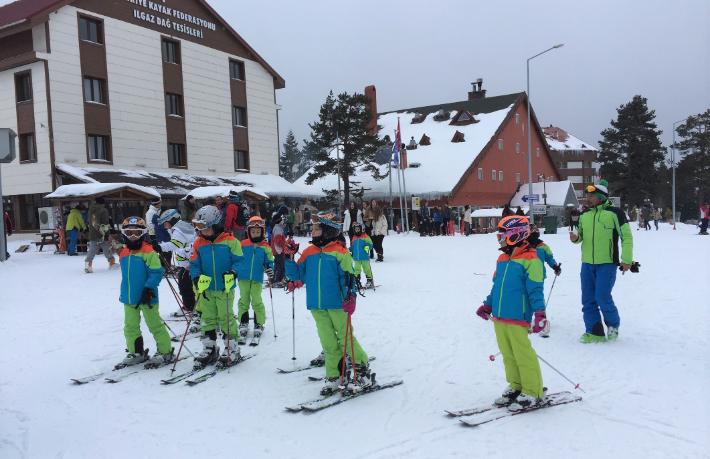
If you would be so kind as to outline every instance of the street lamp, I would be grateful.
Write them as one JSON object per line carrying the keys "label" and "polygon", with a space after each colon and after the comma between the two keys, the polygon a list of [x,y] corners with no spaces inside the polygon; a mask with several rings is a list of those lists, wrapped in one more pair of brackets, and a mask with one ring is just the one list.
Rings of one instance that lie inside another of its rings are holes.
{"label": "street lamp", "polygon": [[335,143],[337,163],[338,192],[338,211],[335,213],[340,216],[342,211],[342,206],[341,181],[340,156],[340,149],[341,143],[338,135],[336,132],[336,139]]}
{"label": "street lamp", "polygon": [[674,122],[672,131],[673,135],[673,140],[671,148],[672,158],[671,156],[672,170],[672,215],[673,229],[676,230],[676,182],[675,178],[676,176],[675,147],[675,141],[676,125],[680,123],[685,122],[688,118],[687,116],[685,119]]}
{"label": "street lamp", "polygon": [[528,193],[531,197],[533,193],[532,178],[532,162],[531,139],[531,121],[530,98],[530,61],[554,49],[560,48],[565,44],[561,43],[547,49],[527,59],[527,124],[528,134],[527,138],[528,160],[528,178],[529,188]]}

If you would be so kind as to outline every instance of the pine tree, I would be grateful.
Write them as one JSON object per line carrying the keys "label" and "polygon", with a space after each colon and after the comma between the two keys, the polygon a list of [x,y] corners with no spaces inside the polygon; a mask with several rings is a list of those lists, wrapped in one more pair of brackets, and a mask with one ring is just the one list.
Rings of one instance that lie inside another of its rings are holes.
{"label": "pine tree", "polygon": [[676,132],[680,137],[680,141],[674,146],[682,158],[678,163],[676,172],[677,194],[677,206],[686,218],[696,218],[699,205],[708,200],[706,187],[710,177],[710,108],[703,113],[688,117],[685,123],[677,127]]}
{"label": "pine tree", "polygon": [[660,139],[661,132],[655,123],[655,111],[648,109],[646,98],[637,95],[628,103],[617,108],[617,119],[610,122],[612,127],[601,131],[603,139],[599,144],[601,149],[599,159],[601,165],[600,172],[603,178],[607,179],[614,194],[621,196],[622,202],[632,205],[642,203],[645,198],[653,198],[659,178],[657,172],[664,158],[664,151]]}
{"label": "pine tree", "polygon": [[[344,195],[345,206],[349,205],[350,198],[351,180],[357,169],[363,169],[371,173],[375,179],[383,179],[375,159],[375,155],[382,142],[375,135],[371,135],[368,131],[368,123],[372,115],[368,109],[368,101],[365,95],[356,93],[352,94],[342,93],[335,98],[331,90],[320,109],[318,121],[311,124],[311,141],[316,148],[314,152],[314,165],[306,180],[306,184],[311,184],[316,180],[328,175],[340,173]],[[335,148],[336,142],[339,146],[340,164],[336,158]]]}
{"label": "pine tree", "polygon": [[297,177],[301,177],[315,162],[315,159],[318,153],[322,149],[313,142],[304,138],[303,143],[303,147],[300,154],[298,162],[298,170]]}
{"label": "pine tree", "polygon": [[286,141],[283,145],[283,150],[280,156],[279,165],[279,175],[291,183],[297,178],[296,171],[300,154],[297,141],[292,130],[289,130],[286,139]]}

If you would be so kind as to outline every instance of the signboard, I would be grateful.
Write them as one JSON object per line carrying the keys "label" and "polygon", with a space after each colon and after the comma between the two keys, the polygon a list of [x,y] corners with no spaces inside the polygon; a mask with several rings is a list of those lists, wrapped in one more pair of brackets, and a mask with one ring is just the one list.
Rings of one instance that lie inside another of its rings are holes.
{"label": "signboard", "polygon": [[532,205],[531,208],[531,214],[534,215],[545,215],[546,213],[546,206],[544,205]]}
{"label": "signboard", "polygon": [[133,10],[133,18],[137,20],[149,23],[165,29],[172,30],[194,37],[203,39],[205,30],[216,31],[218,26],[213,22],[203,18],[195,16],[176,8],[168,7],[162,3],[154,1],[142,0],[125,0],[129,3],[135,6]]}
{"label": "signboard", "polygon": [[525,195],[522,197],[522,201],[525,202],[531,202],[540,201],[540,195],[538,194],[533,194],[531,195]]}
{"label": "signboard", "polygon": [[412,203],[411,207],[413,211],[417,211],[421,209],[420,197],[414,196],[412,196]]}

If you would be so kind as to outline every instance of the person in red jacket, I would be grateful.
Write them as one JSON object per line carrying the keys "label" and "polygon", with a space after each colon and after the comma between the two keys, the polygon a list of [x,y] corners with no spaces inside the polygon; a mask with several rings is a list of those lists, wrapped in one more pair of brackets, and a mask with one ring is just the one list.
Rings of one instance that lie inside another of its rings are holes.
{"label": "person in red jacket", "polygon": [[225,230],[232,233],[239,241],[246,239],[246,226],[245,211],[243,208],[240,195],[232,189],[229,195],[229,201],[226,206],[225,221]]}
{"label": "person in red jacket", "polygon": [[700,232],[699,234],[704,235],[708,234],[707,230],[708,226],[708,220],[710,217],[710,204],[706,203],[700,207],[700,215],[701,219]]}

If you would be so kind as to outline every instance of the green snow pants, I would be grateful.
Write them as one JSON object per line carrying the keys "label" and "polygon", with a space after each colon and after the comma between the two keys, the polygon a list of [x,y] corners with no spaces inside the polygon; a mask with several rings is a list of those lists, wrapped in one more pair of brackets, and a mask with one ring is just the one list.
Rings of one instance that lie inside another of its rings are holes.
{"label": "green snow pants", "polygon": [[265,306],[262,297],[262,282],[246,280],[240,280],[238,283],[240,293],[240,297],[238,303],[238,310],[237,317],[241,318],[244,314],[248,312],[250,304],[251,304],[254,311],[255,321],[255,325],[264,325],[266,320],[266,315]]}
{"label": "green snow pants", "polygon": [[494,327],[499,348],[502,354],[506,377],[507,381],[511,387],[533,397],[539,398],[543,397],[543,384],[541,372],[537,356],[530,342],[528,335],[528,328],[523,326],[494,321]]}
{"label": "green snow pants", "polygon": [[211,290],[206,290],[201,296],[199,303],[201,307],[201,331],[204,333],[215,330],[219,326],[224,336],[227,336],[227,330],[232,337],[236,337],[238,333],[238,326],[233,314],[234,289],[228,292]]}
{"label": "green snow pants", "polygon": [[170,338],[165,325],[160,317],[158,304],[150,306],[144,304],[138,305],[132,305],[124,304],[124,334],[126,341],[126,345],[129,353],[136,353],[135,345],[136,340],[142,336],[140,327],[141,311],[147,325],[157,344],[158,352],[165,354],[170,352],[172,347]]}
{"label": "green snow pants", "polygon": [[[310,310],[313,316],[315,321],[321,343],[325,356],[326,378],[335,378],[341,375],[338,365],[340,360],[343,356],[343,350],[345,343],[345,336],[347,321],[347,313],[340,309],[329,309],[327,310]],[[368,357],[353,334],[352,338],[353,342],[351,346],[350,336],[347,342],[347,352],[351,359],[356,364],[366,364],[368,361]],[[351,347],[354,347],[354,357],[352,356]]]}
{"label": "green snow pants", "polygon": [[370,262],[369,260],[365,260],[361,261],[354,261],[354,272],[356,277],[360,277],[361,270],[364,270],[367,279],[372,279],[372,272]]}

